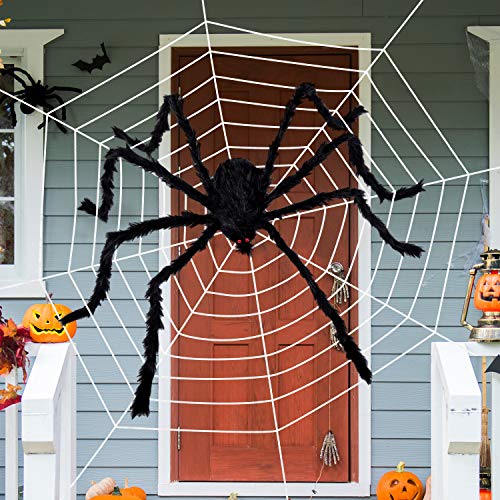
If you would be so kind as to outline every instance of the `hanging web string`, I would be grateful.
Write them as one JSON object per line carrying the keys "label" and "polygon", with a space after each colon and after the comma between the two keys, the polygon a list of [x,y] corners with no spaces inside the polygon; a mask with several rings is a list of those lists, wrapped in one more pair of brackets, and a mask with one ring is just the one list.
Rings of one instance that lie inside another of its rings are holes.
{"label": "hanging web string", "polygon": [[[437,211],[432,231],[430,243],[425,258],[424,266],[421,272],[421,278],[409,309],[405,312],[400,310],[390,303],[402,265],[402,259],[399,259],[393,283],[385,300],[374,297],[365,290],[361,290],[349,281],[355,259],[350,264],[346,279],[345,284],[358,292],[358,303],[362,300],[371,300],[380,306],[365,322],[372,320],[384,310],[389,310],[402,317],[401,321],[376,341],[365,347],[363,351],[368,352],[374,347],[397,331],[398,327],[408,322],[420,327],[429,332],[427,336],[373,372],[377,374],[398,361],[434,336],[449,340],[438,330],[444,302],[445,291],[451,265],[451,261],[457,238],[463,210],[464,202],[468,189],[470,176],[500,168],[486,169],[470,173],[446,139],[412,89],[391,58],[387,50],[390,44],[408,21],[422,2],[421,0],[382,49],[355,48],[359,50],[370,50],[375,56],[368,70],[359,72],[359,79],[352,89],[338,92],[345,96],[340,105],[331,112],[338,116],[341,105],[351,96],[362,104],[355,91],[362,79],[367,78],[370,84],[400,128],[431,167],[438,177],[438,181],[431,181],[427,185],[441,185]],[[443,141],[462,169],[462,174],[449,177],[445,179],[439,170],[427,156],[423,150],[391,108],[389,104],[371,78],[369,70],[381,57],[386,57],[405,86],[410,92],[413,98],[429,120],[437,134]],[[440,219],[443,195],[445,189],[451,180],[465,179],[460,207],[455,226],[450,257],[447,263],[444,286],[441,293],[435,325],[431,328],[412,317],[424,281],[435,239],[438,223]],[[204,11],[204,21],[157,51],[149,55],[95,86],[70,100],[67,104],[85,95],[110,82],[170,46],[174,45],[178,41],[201,28],[205,29],[207,36],[208,52],[203,55],[211,58],[213,75],[190,92],[194,93],[206,85],[212,84],[216,85],[217,79],[233,79],[215,73],[213,62],[213,54],[218,54],[225,51],[217,51],[212,49],[210,40],[209,25],[228,28],[238,31],[290,41],[294,41],[302,45],[315,45],[311,43],[274,35],[268,35],[208,20]],[[189,429],[182,429],[183,432],[198,432],[251,433],[262,434],[269,433],[277,435],[277,442],[282,468],[283,480],[286,485],[285,473],[279,439],[280,432],[292,426],[323,408],[358,386],[356,382],[335,395],[329,394],[329,399],[290,422],[278,426],[276,412],[274,412],[275,428],[256,431],[251,429],[239,430]],[[78,476],[79,479],[92,463],[116,429],[129,429],[151,431],[165,430],[164,427],[152,427],[124,426],[122,422],[128,411],[130,403],[118,419],[114,418],[111,414],[93,379],[92,373],[86,365],[74,343],[71,341],[84,370],[113,426],[110,432],[99,446]],[[138,252],[125,256],[116,256],[114,261],[118,268],[121,278],[141,315],[145,316],[136,297],[136,293],[128,281],[126,273],[119,267],[121,263],[137,257],[145,273],[150,273],[143,257],[162,251],[166,257],[170,250],[188,245],[192,240],[187,239],[185,233],[183,240],[178,242],[150,250],[144,250],[140,240]],[[74,150],[75,186],[75,207],[79,202],[76,195],[77,187],[77,136],[86,139],[97,145],[99,149],[99,156],[98,160],[100,169],[101,149],[108,149],[107,143],[112,139],[108,138],[103,141],[98,141],[82,131],[84,127],[120,108],[164,82],[169,80],[171,75],[144,90],[132,98],[128,99],[111,109],[87,122],[75,129],[64,123],[74,133],[73,146]],[[76,272],[87,270],[96,271],[95,250],[97,239],[97,226],[94,227],[94,233],[91,265],[76,268],[72,265],[76,231],[76,215],[74,215],[74,224],[71,243],[69,264],[66,272],[56,273],[44,277],[41,281],[46,282],[52,278],[68,276],[83,303],[85,294],[81,291],[73,276]],[[236,274],[240,272],[225,268],[233,248],[230,248],[225,258],[216,268],[213,278],[206,285],[202,284],[199,272],[195,271],[197,278],[202,286],[202,294],[195,304],[190,305],[185,301],[188,308],[188,317],[191,318],[196,315],[204,315],[198,308],[205,295],[226,296],[241,296],[237,294],[226,294],[217,290],[210,289],[214,283],[217,276],[223,273]],[[159,364],[169,357],[175,357],[170,352],[172,347],[179,338],[183,337],[195,339],[202,341],[212,341],[217,339],[195,337],[182,332],[189,320],[184,321],[182,325],[176,325],[166,310],[168,321],[174,333],[167,346],[162,349]],[[318,265],[314,260],[319,241],[323,236],[323,227],[321,227],[314,249],[308,256],[300,256],[306,265],[314,267],[320,272],[321,276],[317,278],[318,282],[323,276],[329,275],[327,268]],[[375,121],[372,116],[367,116],[373,128],[380,136],[389,149],[396,158],[403,169],[408,173],[410,178],[413,177],[403,160],[397,154],[395,149]],[[318,378],[310,383],[296,389],[287,394],[275,395],[271,392],[269,400],[261,401],[242,402],[241,404],[270,404],[274,407],[278,401],[319,382],[322,378]],[[313,141],[302,147],[289,147],[290,150],[296,150],[298,154],[297,158],[293,163],[286,165],[278,165],[278,168],[283,168],[288,173],[297,169],[297,164],[305,153],[311,154]],[[91,317],[95,327],[107,348],[123,378],[129,387],[132,381],[128,380],[111,348],[107,343],[99,324],[99,314],[97,318]],[[259,124],[249,124],[229,122],[224,121],[221,113],[221,120],[219,124],[211,129],[203,132],[203,137],[208,137],[221,127],[230,126],[259,126]],[[267,150],[267,145],[252,148],[229,144],[225,133],[226,143],[225,148],[211,155],[214,158],[226,150],[229,156],[232,150],[243,149]],[[121,327],[131,343],[135,346],[132,337],[125,326],[124,322],[120,320],[119,309],[114,304],[112,299],[108,294],[108,302]],[[264,291],[256,287],[255,273],[259,270],[252,268],[251,273],[254,284],[254,292],[244,296],[254,296],[258,308],[260,309],[259,297]],[[367,157],[367,161],[392,189],[395,189],[378,164],[371,158]],[[325,219],[326,211],[343,207],[345,220],[347,209],[351,202],[346,201],[333,206],[323,207],[315,210],[323,210],[323,223]],[[301,319],[290,322],[282,328],[266,331],[261,327],[260,335],[265,349],[265,338],[299,321]],[[419,198],[417,197],[414,202],[406,239],[411,239],[411,231],[413,227],[417,205]],[[145,176],[141,178],[141,221],[144,217],[145,181]],[[378,270],[384,245],[381,246],[370,282],[372,286]],[[294,243],[299,230],[302,213],[286,217],[295,217],[296,221],[293,239]],[[227,99],[221,99],[217,92],[216,100],[202,107],[206,109],[216,105],[221,110],[221,103]],[[120,227],[122,210],[121,206],[123,197],[122,189],[120,189],[118,208],[118,227]],[[268,357],[277,355],[286,349],[279,349],[274,352],[264,352],[262,356],[268,367]],[[280,373],[279,375],[298,368],[312,361],[316,356],[295,365]],[[306,334],[295,345],[321,332],[324,326]],[[211,402],[184,401],[170,402],[174,404],[216,404]],[[333,368],[329,365],[328,378],[342,367],[347,366],[347,361],[339,366]],[[275,308],[267,310],[262,310],[255,314],[259,320],[260,325],[263,325],[263,315]],[[317,130],[316,139],[322,135],[328,139],[328,133],[325,126]],[[52,113],[44,113],[36,108],[36,111],[43,114],[45,119],[59,121]],[[265,234],[258,243],[259,246],[273,244]],[[242,378],[236,377],[225,377],[221,378],[208,378],[196,380],[237,380]],[[151,115],[126,128],[130,130],[151,118]],[[268,369],[265,375],[257,375],[268,379],[268,383],[277,373],[270,373]],[[235,342],[243,339],[254,338],[258,336],[223,339],[228,342]],[[247,104],[270,108],[273,106],[262,103],[245,102]],[[182,359],[204,362],[203,358],[189,357],[183,357]],[[255,357],[230,358],[235,361],[244,361]],[[292,301],[308,291],[305,287],[301,292],[293,297]],[[267,86],[272,85],[262,82],[251,81],[252,84]],[[389,209],[387,225],[389,226],[393,203]],[[46,152],[47,138],[47,129],[46,127],[44,149]],[[187,171],[193,167],[188,165],[178,175]],[[340,160],[349,167],[347,161],[339,154]],[[352,334],[361,328],[362,323],[350,332]],[[166,157],[171,157],[178,152],[171,151]],[[227,57],[241,57],[237,54],[228,54]],[[123,181],[120,174],[120,188],[123,188]],[[272,263],[267,263],[259,267],[263,269]],[[141,357],[140,351],[135,347],[136,354]],[[200,113],[202,109],[197,109],[193,115]],[[335,247],[339,244],[339,236],[337,236]],[[212,358],[211,362],[225,360]],[[178,287],[182,294],[182,288],[177,280]],[[308,188],[314,192],[314,188],[309,184]],[[176,377],[181,380],[190,378],[184,377]],[[292,89],[294,85],[283,86]],[[307,130],[303,127],[295,127],[301,130]],[[284,283],[290,281],[290,277],[285,279]],[[327,350],[328,355],[331,356],[331,350]],[[314,309],[306,313],[311,315]],[[256,58],[260,60],[266,60],[266,58]],[[221,402],[221,404],[229,404],[229,402]],[[183,67],[178,73],[187,68]],[[323,47],[327,45],[315,44]],[[211,252],[211,259],[215,258]],[[272,262],[279,261],[279,257]],[[1,92],[8,95],[3,89]],[[275,286],[284,286],[280,283]],[[179,150],[186,147],[182,145]],[[216,316],[216,310],[212,316]],[[361,230],[366,230],[363,226]],[[309,65],[300,63],[304,66]],[[119,168],[128,168],[129,166]]]}

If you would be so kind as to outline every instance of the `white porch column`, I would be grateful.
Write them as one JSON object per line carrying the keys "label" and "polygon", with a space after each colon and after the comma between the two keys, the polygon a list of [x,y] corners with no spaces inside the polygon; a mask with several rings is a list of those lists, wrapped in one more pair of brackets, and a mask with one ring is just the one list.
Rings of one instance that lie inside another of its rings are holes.
{"label": "white porch column", "polygon": [[500,248],[500,145],[500,26],[471,26],[467,28],[470,33],[484,40],[489,43],[489,167],[491,170],[489,174],[489,193],[490,215],[490,247],[496,249]]}

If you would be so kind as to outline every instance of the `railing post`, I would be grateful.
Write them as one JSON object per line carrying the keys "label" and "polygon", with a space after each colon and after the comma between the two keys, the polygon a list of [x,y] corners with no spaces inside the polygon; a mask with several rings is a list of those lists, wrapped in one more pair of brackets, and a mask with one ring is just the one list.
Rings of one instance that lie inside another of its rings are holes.
{"label": "railing post", "polygon": [[431,420],[433,496],[439,500],[456,500],[460,499],[479,500],[479,455],[481,439],[481,395],[468,351],[464,345],[459,343],[432,343],[432,422]]}
{"label": "railing post", "polygon": [[[19,437],[18,430],[18,405],[12,405],[5,410],[5,500],[18,500],[18,490],[19,486],[18,477],[18,441]],[[6,388],[9,384],[16,386],[18,382],[18,371],[15,367],[6,377],[5,383]]]}
{"label": "railing post", "polygon": [[74,348],[70,348],[68,352],[60,402],[60,426],[59,430],[60,434],[59,438],[60,446],[60,492],[65,494],[61,496],[61,500],[76,500],[76,486],[74,483],[76,476],[76,445],[77,441],[76,416],[76,360]]}
{"label": "railing post", "polygon": [[492,451],[492,492],[493,500],[500,500],[500,374],[496,373],[492,373],[492,411],[491,415],[492,421],[491,435]]}
{"label": "railing post", "polygon": [[75,488],[71,487],[76,473],[75,451],[76,441],[75,415],[76,377],[74,351],[72,345],[68,343],[59,344],[41,344],[23,395],[22,433],[24,454],[24,500],[75,500]]}

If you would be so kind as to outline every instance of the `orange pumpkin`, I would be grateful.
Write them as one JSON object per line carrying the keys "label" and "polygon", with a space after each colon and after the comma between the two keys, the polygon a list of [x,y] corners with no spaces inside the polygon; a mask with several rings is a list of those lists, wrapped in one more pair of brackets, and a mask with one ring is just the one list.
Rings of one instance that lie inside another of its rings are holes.
{"label": "orange pumpkin", "polygon": [[405,463],[401,461],[398,465],[396,470],[388,472],[382,476],[377,486],[377,491],[376,491],[378,500],[422,500],[424,491],[422,483],[416,475],[410,472],[404,470]]}
{"label": "orange pumpkin", "polygon": [[120,490],[121,494],[125,496],[128,495],[134,497],[135,497],[140,500],[147,500],[147,496],[145,491],[142,489],[136,486],[129,486],[128,481],[128,479],[125,479],[125,487],[121,489]]}
{"label": "orange pumpkin", "polygon": [[483,274],[478,280],[474,297],[474,304],[477,309],[483,311],[496,312],[500,312],[500,275],[496,271],[491,273]]}
{"label": "orange pumpkin", "polygon": [[125,495],[121,494],[120,490],[117,486],[113,492],[109,494],[99,495],[93,498],[92,500],[137,500],[137,496]]}
{"label": "orange pumpkin", "polygon": [[481,488],[480,491],[480,500],[490,500],[492,499],[492,495],[491,490]]}
{"label": "orange pumpkin", "polygon": [[60,323],[58,319],[73,311],[66,306],[61,304],[44,303],[46,304],[35,304],[29,307],[25,313],[22,323],[24,327],[29,328],[31,337],[34,342],[45,343],[56,343],[65,342],[74,337],[77,329],[77,322],[68,323],[64,328]]}

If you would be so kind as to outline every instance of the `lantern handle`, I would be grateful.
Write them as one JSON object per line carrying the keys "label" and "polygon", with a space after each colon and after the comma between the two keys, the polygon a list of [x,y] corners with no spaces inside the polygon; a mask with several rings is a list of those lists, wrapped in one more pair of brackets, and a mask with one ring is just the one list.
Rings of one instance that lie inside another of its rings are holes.
{"label": "lantern handle", "polygon": [[483,267],[483,263],[474,265],[469,271],[469,281],[467,289],[462,313],[460,322],[462,326],[466,328],[470,331],[472,331],[473,327],[472,325],[468,323],[466,319],[474,285],[475,278],[477,271]]}

